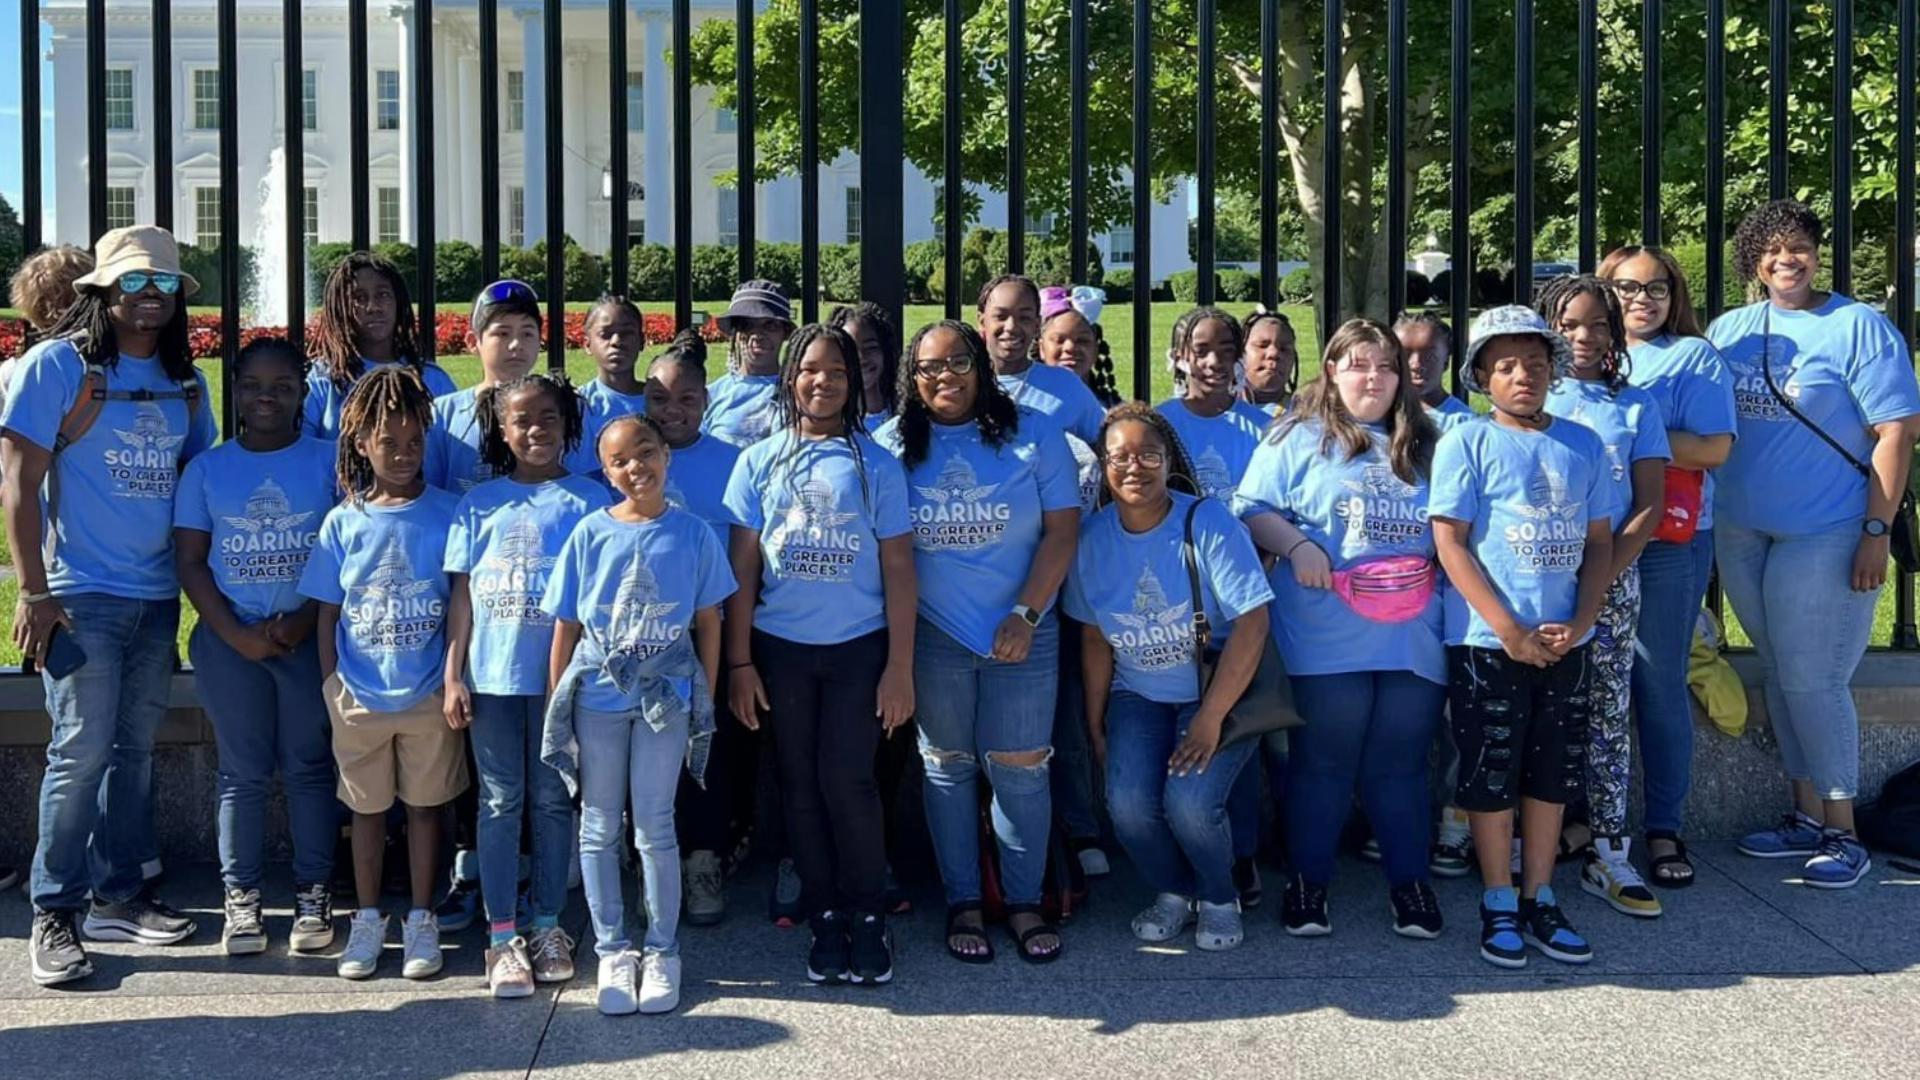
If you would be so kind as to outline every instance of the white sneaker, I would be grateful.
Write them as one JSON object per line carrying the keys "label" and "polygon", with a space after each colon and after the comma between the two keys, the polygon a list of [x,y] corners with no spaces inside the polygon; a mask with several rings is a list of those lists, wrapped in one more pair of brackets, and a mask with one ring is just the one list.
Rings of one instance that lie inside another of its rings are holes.
{"label": "white sneaker", "polygon": [[635,954],[630,951],[599,959],[597,1007],[601,1014],[610,1016],[631,1014],[637,1011],[638,960]]}
{"label": "white sneaker", "polygon": [[1582,888],[1624,914],[1645,918],[1653,918],[1662,915],[1662,907],[1629,859],[1630,842],[1626,837],[1613,838],[1594,836],[1592,849],[1583,865]]}
{"label": "white sneaker", "polygon": [[641,979],[638,996],[638,1011],[643,1014],[663,1014],[673,1010],[678,1006],[680,994],[681,962],[679,957],[647,952],[640,960]]}
{"label": "white sneaker", "polygon": [[440,972],[443,964],[439,940],[439,926],[433,912],[425,910],[417,910],[409,914],[403,926],[404,961],[402,975],[409,979],[427,979]]}
{"label": "white sneaker", "polygon": [[348,942],[337,963],[337,974],[348,979],[364,979],[373,975],[384,947],[389,921],[386,915],[372,916],[357,911],[350,921],[350,932]]}

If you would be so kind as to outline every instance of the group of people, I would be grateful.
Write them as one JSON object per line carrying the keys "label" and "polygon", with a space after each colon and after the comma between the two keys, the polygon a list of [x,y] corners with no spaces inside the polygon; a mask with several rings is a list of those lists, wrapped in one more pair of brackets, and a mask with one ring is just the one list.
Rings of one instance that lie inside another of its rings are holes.
{"label": "group of people", "polygon": [[[1476,320],[1456,364],[1449,327],[1427,313],[1335,327],[1306,386],[1286,317],[1199,307],[1179,318],[1168,351],[1176,396],[1155,406],[1119,399],[1095,290],[999,276],[980,291],[976,320],[932,322],[904,343],[885,310],[863,303],[800,327],[777,284],[746,281],[721,320],[726,372],[709,383],[705,342],[684,335],[642,367],[639,311],[609,296],[586,319],[597,377],[581,389],[536,370],[545,326],[531,286],[495,281],[475,298],[469,328],[482,380],[464,391],[420,352],[405,280],[379,256],[354,254],[329,277],[308,356],[274,337],[248,344],[229,373],[236,427],[222,443],[186,347],[185,303],[197,287],[162,229],[111,231],[5,389],[1,493],[21,592],[13,639],[42,672],[53,726],[31,877],[33,978],[51,986],[91,973],[81,937],[168,945],[196,929],[149,888],[152,735],[165,709],[182,590],[198,614],[189,657],[216,739],[225,950],[262,952],[263,821],[275,773],[285,788],[293,852],[293,951],[331,947],[335,840],[350,821],[354,902],[339,974],[373,976],[389,933],[380,895],[388,836],[403,824],[412,895],[402,929],[402,975],[438,972],[441,929],[484,918],[488,985],[501,998],[573,977],[573,942],[558,922],[575,865],[594,924],[602,1012],[667,1012],[680,998],[679,924],[717,922],[744,845],[777,862],[773,917],[809,925],[808,979],[874,985],[893,978],[895,794],[917,746],[926,824],[945,897],[945,950],[965,964],[994,961],[993,912],[1020,960],[1051,963],[1067,944],[1047,891],[1057,833],[1088,876],[1107,873],[1110,836],[1153,895],[1131,924],[1139,940],[1233,949],[1263,891],[1254,856],[1275,816],[1289,867],[1281,923],[1294,936],[1331,933],[1328,891],[1352,810],[1362,810],[1399,935],[1433,939],[1443,928],[1432,876],[1480,876],[1481,956],[1501,967],[1592,958],[1553,891],[1556,862],[1579,859],[1581,887],[1628,916],[1660,915],[1656,893],[1694,880],[1682,831],[1693,749],[1685,664],[1712,565],[1759,656],[1793,810],[1740,843],[1750,856],[1803,859],[1809,886],[1849,887],[1871,866],[1851,827],[1860,753],[1848,681],[1866,645],[1920,414],[1908,347],[1872,308],[1816,287],[1823,226],[1803,205],[1775,201],[1740,225],[1735,261],[1760,298],[1700,330],[1679,265],[1659,248],[1634,247]],[[1278,662],[1304,725],[1279,733],[1244,722],[1249,687]],[[1627,801],[1635,746],[1645,782],[1645,877],[1631,859]],[[637,946],[622,903],[629,828],[647,920]],[[435,906],[447,821],[460,839],[453,893]]]}

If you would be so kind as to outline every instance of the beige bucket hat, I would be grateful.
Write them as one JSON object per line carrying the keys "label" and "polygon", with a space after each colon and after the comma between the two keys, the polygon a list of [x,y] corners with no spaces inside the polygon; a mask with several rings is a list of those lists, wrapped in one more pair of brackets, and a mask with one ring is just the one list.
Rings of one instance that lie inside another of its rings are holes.
{"label": "beige bucket hat", "polygon": [[75,281],[75,287],[92,286],[106,287],[114,284],[125,274],[135,272],[158,272],[178,275],[181,280],[180,296],[183,300],[199,291],[200,284],[193,276],[182,271],[177,242],[168,230],[153,225],[137,225],[107,231],[95,244],[95,268]]}

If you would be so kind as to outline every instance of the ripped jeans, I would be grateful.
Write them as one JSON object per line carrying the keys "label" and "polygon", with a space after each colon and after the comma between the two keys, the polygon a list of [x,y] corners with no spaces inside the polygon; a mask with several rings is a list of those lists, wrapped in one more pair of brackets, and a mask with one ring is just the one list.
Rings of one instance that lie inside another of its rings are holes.
{"label": "ripped jeans", "polygon": [[[1040,903],[1052,816],[1049,765],[1058,669],[1059,632],[1057,620],[1049,614],[1034,631],[1028,659],[1015,665],[980,657],[926,619],[917,621],[914,669],[919,743],[925,766],[924,807],[949,906],[976,903],[982,899],[978,781],[983,757],[992,791],[992,822],[1000,851],[1001,885],[1008,905]],[[1038,763],[1012,764],[1004,757],[1038,754]]]}
{"label": "ripped jeans", "polygon": [[1512,660],[1503,650],[1464,645],[1448,647],[1450,724],[1461,761],[1454,805],[1471,813],[1511,811],[1522,797],[1560,805],[1577,800],[1587,785],[1586,758],[1593,698],[1588,644],[1581,644],[1544,669]]}

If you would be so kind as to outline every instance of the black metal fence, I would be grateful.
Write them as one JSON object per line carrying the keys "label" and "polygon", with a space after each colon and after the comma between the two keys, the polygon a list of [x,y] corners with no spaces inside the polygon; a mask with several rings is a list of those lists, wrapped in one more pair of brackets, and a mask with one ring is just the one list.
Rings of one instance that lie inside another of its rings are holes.
{"label": "black metal fence", "polygon": [[[902,309],[904,0],[858,0],[862,285],[868,298],[897,313]],[[1153,1],[1133,0],[1133,94],[1134,393],[1149,397],[1152,320]],[[1473,250],[1469,108],[1474,84],[1472,0],[1450,0],[1451,318],[1462,331],[1470,315]],[[1705,308],[1717,316],[1725,293],[1727,141],[1726,0],[1705,0]],[[1893,318],[1910,342],[1914,332],[1916,10],[1920,0],[1898,0]],[[412,58],[416,296],[426,325],[433,326],[435,198],[432,0],[412,0],[416,31]],[[1259,295],[1270,306],[1278,301],[1282,147],[1278,136],[1281,5],[1294,0],[1248,0],[1258,4],[1260,24]],[[799,0],[802,317],[817,318],[820,267],[819,0]],[[1533,0],[1513,0],[1513,263],[1522,282],[1535,250],[1535,24]],[[1853,0],[1834,0],[1831,192],[1834,286],[1850,290],[1853,243]],[[673,206],[677,321],[686,326],[692,315],[691,3],[672,0]],[[1598,256],[1599,1],[1578,0],[1578,265],[1591,270]],[[1217,0],[1197,0],[1197,282],[1201,302],[1213,300],[1215,263],[1214,166]],[[1387,9],[1388,81],[1386,250],[1398,257],[1408,250],[1407,125],[1409,0],[1375,0]],[[1026,0],[1007,0],[1007,156],[1005,182],[1009,269],[1020,270],[1026,258],[1026,100],[1028,29]],[[1072,76],[1069,235],[1076,280],[1084,280],[1090,235],[1087,87],[1090,1],[1070,0],[1069,67]],[[736,0],[738,263],[742,279],[756,268],[754,0]],[[962,282],[961,26],[966,4],[945,0],[946,116],[943,191],[946,280]],[[39,247],[43,206],[38,1],[20,0],[23,209],[26,248]],[[349,0],[351,241],[368,247],[372,222],[368,170],[368,17],[366,0]],[[86,0],[88,217],[95,237],[107,222],[106,2]],[[544,0],[545,195],[548,238],[564,233],[563,84],[562,21],[564,0]],[[154,202],[159,225],[172,225],[172,4],[151,0]],[[1770,43],[1768,190],[1776,197],[1789,192],[1788,92],[1794,10],[1791,0],[1767,0]],[[288,251],[302,250],[301,4],[285,0],[284,75]],[[499,88],[494,78],[480,80],[482,260],[490,279],[500,267]],[[238,149],[235,0],[219,0],[220,189],[235,192]],[[1663,0],[1643,0],[1641,147],[1661,146]],[[609,116],[613,146],[627,140],[626,0],[605,4],[612,54]],[[1325,191],[1343,192],[1339,81],[1324,77]],[[239,245],[225,242],[220,276],[227,359],[240,339]],[[1341,244],[1327,241],[1319,254],[1322,282],[1317,301],[1323,327],[1351,308],[1341,294]],[[1651,243],[1662,239],[1661,153],[1642,153],[1642,234]],[[480,71],[499,71],[499,0],[477,0]],[[1321,72],[1339,71],[1343,46],[1344,0],[1324,0]],[[1900,576],[1895,646],[1917,649],[1912,581]],[[612,214],[614,281],[627,281],[628,229],[625,213]],[[297,335],[304,320],[305,275],[288,274],[289,331]],[[1406,284],[1396,265],[1388,277],[1388,315],[1405,307]],[[1324,236],[1340,236],[1342,197],[1326,199]],[[237,199],[223,198],[222,237],[239,236]],[[547,244],[549,281],[564,281],[564,245]],[[627,191],[627,156],[613,153],[612,189]],[[563,314],[563,289],[550,288],[553,322]],[[554,334],[550,362],[564,363],[564,340]],[[947,289],[947,310],[960,314],[959,288]]]}

